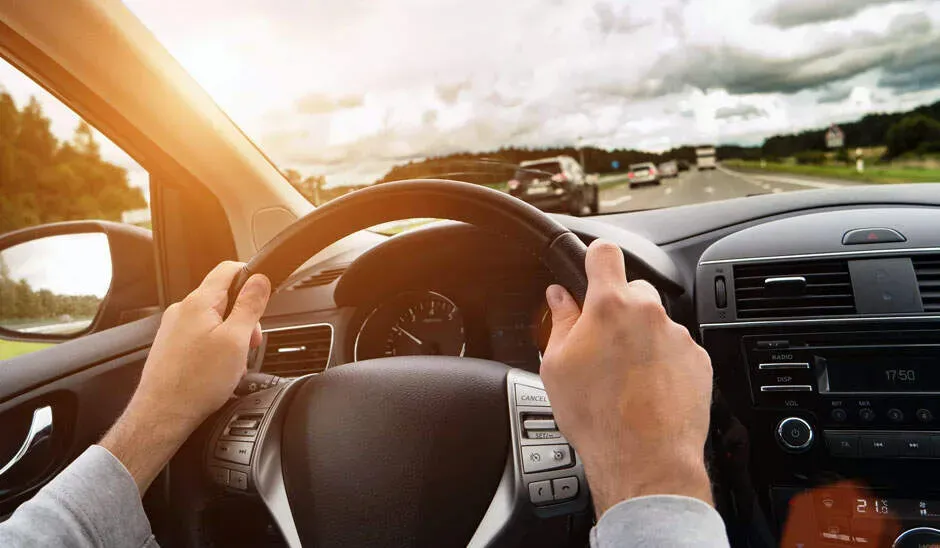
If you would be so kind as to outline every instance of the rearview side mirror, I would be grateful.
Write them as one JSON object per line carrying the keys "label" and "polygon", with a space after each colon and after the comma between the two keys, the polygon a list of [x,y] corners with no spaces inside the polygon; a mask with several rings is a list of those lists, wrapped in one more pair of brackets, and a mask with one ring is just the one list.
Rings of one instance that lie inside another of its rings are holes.
{"label": "rearview side mirror", "polygon": [[40,225],[0,235],[0,339],[39,342],[60,342],[103,330],[159,312],[159,303],[152,233],[142,228],[108,221],[75,221]]}

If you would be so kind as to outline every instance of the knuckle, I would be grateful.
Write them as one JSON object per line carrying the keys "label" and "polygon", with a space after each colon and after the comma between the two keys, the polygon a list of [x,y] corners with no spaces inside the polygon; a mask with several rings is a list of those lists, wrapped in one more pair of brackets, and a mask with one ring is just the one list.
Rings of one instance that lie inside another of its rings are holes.
{"label": "knuckle", "polygon": [[648,320],[655,321],[659,321],[667,319],[667,316],[663,307],[660,303],[649,298],[645,298],[641,299],[637,299],[631,303],[631,307],[635,313],[639,314]]}

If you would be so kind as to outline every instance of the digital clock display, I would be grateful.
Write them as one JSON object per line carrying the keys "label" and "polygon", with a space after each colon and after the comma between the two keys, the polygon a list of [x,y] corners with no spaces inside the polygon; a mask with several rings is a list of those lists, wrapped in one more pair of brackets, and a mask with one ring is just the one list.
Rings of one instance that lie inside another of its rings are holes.
{"label": "digital clock display", "polygon": [[899,355],[895,356],[881,355],[842,354],[826,357],[826,370],[829,392],[866,392],[879,393],[928,392],[940,391],[940,361],[932,357]]}

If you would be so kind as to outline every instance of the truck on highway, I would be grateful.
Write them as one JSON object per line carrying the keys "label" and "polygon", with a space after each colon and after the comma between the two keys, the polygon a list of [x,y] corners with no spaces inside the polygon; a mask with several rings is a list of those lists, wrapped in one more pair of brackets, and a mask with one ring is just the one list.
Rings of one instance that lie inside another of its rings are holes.
{"label": "truck on highway", "polygon": [[696,155],[696,165],[699,170],[716,169],[717,165],[716,156],[716,150],[714,146],[697,147],[695,151]]}

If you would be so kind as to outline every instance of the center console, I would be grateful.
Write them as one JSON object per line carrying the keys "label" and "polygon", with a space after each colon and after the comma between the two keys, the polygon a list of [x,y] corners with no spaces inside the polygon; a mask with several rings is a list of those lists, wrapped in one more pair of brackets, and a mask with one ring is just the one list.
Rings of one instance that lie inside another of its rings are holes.
{"label": "center console", "polygon": [[701,256],[696,276],[696,303],[703,344],[711,357],[717,379],[713,423],[719,507],[728,521],[733,546],[940,546],[940,214],[925,208],[891,208],[823,212],[761,224],[720,239]]}

